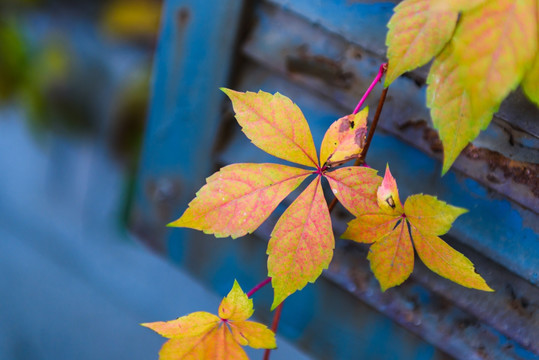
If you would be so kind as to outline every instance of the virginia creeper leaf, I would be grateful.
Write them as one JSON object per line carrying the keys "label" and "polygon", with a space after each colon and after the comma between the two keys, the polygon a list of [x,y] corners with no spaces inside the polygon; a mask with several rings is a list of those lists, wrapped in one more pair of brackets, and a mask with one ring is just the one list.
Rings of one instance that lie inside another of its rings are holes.
{"label": "virginia creeper leaf", "polygon": [[368,109],[367,107],[358,113],[345,116],[339,119],[332,124],[327,131],[323,139],[320,151],[320,163],[326,165],[331,165],[343,163],[351,159],[359,157],[364,146],[365,138],[367,131],[367,123]]}
{"label": "virginia creeper leaf", "polygon": [[[539,107],[539,48],[538,50],[531,68],[525,75],[522,82],[522,88],[524,92],[530,100],[534,102]],[[539,20],[539,4],[538,7],[538,12],[537,17]],[[539,30],[539,23],[538,25],[538,32]]]}
{"label": "virginia creeper leaf", "polygon": [[223,168],[218,172],[207,178],[207,184],[200,189],[195,199],[190,203],[188,208],[179,219],[169,224],[169,226],[194,228],[219,237],[231,236],[235,238],[253,232],[269,216],[282,200],[302,182],[312,171],[276,164],[233,164]]}
{"label": "virginia creeper leaf", "polygon": [[455,219],[468,210],[449,205],[432,196],[419,194],[410,196],[406,201],[403,207],[388,207],[387,194],[398,200],[398,190],[395,181],[387,167],[384,179],[377,191],[378,199],[378,210],[365,212],[360,208],[350,212],[359,215],[350,222],[343,238],[365,243],[372,243],[368,257],[372,270],[379,282],[383,291],[390,287],[398,285],[408,278],[413,269],[414,258],[413,251],[414,245],[423,263],[434,272],[464,286],[487,291],[492,291],[479,274],[475,273],[473,265],[468,259],[445,243],[437,235],[445,234],[450,228]]}
{"label": "virginia creeper leaf", "polygon": [[420,231],[427,234],[438,235],[446,234],[450,229],[452,224],[457,217],[467,212],[467,209],[456,207],[439,200],[434,196],[419,194],[408,197],[405,203],[404,211],[408,220]]}
{"label": "virginia creeper leaf", "polygon": [[314,282],[319,276],[323,269],[327,268],[332,258],[334,246],[334,238],[329,211],[323,193],[321,185],[321,178],[319,175],[290,206],[279,219],[271,235],[267,250],[268,258],[268,274],[272,279],[272,285],[274,289],[274,300],[272,306],[272,310],[277,306],[288,296],[294,292],[301,289],[309,282]]}
{"label": "virginia creeper leaf", "polygon": [[[382,181],[381,177],[377,175],[377,171],[373,169],[364,167],[353,166],[337,169],[331,172],[326,172],[325,176],[328,181],[334,195],[344,207],[354,215],[378,211],[378,206],[376,192]],[[354,211],[360,211],[360,213],[354,213]]]}
{"label": "virginia creeper leaf", "polygon": [[386,165],[386,169],[384,177],[382,182],[377,191],[377,200],[380,210],[385,213],[395,215],[393,214],[399,215],[403,213],[403,209],[400,200],[397,185],[395,180],[391,173],[388,165]]}
{"label": "virginia creeper leaf", "polygon": [[222,88],[221,90],[231,99],[238,123],[242,126],[243,131],[253,144],[268,153],[282,159],[307,166],[314,167],[318,165],[316,151],[311,133],[307,122],[298,106],[285,96],[278,93],[273,95],[262,91],[257,93],[249,92],[244,93]]}
{"label": "virginia creeper leaf", "polygon": [[486,283],[482,277],[475,272],[473,263],[462,254],[451,247],[437,236],[430,234],[425,234],[415,227],[410,218],[411,231],[415,249],[423,263],[431,270],[439,275],[465,287],[473,288],[486,291],[493,291]]}
{"label": "virginia creeper leaf", "polygon": [[496,1],[486,1],[472,10],[463,13],[452,40],[454,48],[451,54],[458,65],[457,70],[459,81],[467,92],[470,100],[471,117],[469,121],[476,122],[486,113],[497,110],[501,102],[521,81],[525,72],[529,69],[536,53],[538,40],[537,27],[537,0],[498,0]]}
{"label": "virginia creeper leaf", "polygon": [[450,11],[455,11],[457,12],[468,11],[480,5],[487,0],[431,0],[432,3],[431,8],[434,10],[443,11],[441,10]]}
{"label": "virginia creeper leaf", "polygon": [[236,321],[243,321],[251,317],[254,311],[253,306],[253,301],[247,297],[247,296],[242,290],[237,281],[234,281],[233,287],[229,293],[222,301],[219,307],[218,312],[220,319],[226,319]]}
{"label": "virginia creeper leaf", "polygon": [[407,279],[413,270],[414,262],[414,254],[411,240],[407,226],[406,221],[402,220],[396,228],[374,243],[369,250],[368,258],[370,262],[370,266],[374,274],[380,283],[382,291],[394,286],[399,285]]}
{"label": "virginia creeper leaf", "polygon": [[384,237],[394,229],[401,216],[402,215],[391,215],[379,212],[380,213],[370,213],[358,215],[355,219],[351,220],[348,224],[347,230],[343,233],[342,238],[356,241],[362,243],[373,243]]}
{"label": "virginia creeper leaf", "polygon": [[386,41],[388,48],[387,54],[389,61],[385,81],[385,87],[390,84],[403,73],[416,68],[425,64],[434,56],[439,53],[452,36],[458,16],[458,12],[451,10],[433,8],[431,0],[404,0],[395,7],[395,12],[388,24],[388,31]]}
{"label": "virginia creeper leaf", "polygon": [[442,174],[446,173],[460,153],[470,141],[476,138],[480,131],[487,127],[493,115],[493,111],[489,111],[479,118],[474,118],[471,110],[470,99],[467,91],[460,82],[457,70],[460,65],[452,54],[453,46],[451,42],[436,59],[431,67],[427,81],[427,106],[431,108],[431,117],[435,128],[437,129],[444,148],[444,154]]}
{"label": "virginia creeper leaf", "polygon": [[240,345],[248,345],[255,348],[276,348],[275,335],[272,331],[262,324],[246,320],[253,314],[253,307],[252,302],[242,290],[236,280],[232,289],[222,302],[219,308],[219,317],[206,312],[196,312],[180,318],[166,322],[158,322],[141,324],[170,339],[165,343],[160,351],[160,360],[171,360],[190,359],[194,360],[217,359],[249,359]]}

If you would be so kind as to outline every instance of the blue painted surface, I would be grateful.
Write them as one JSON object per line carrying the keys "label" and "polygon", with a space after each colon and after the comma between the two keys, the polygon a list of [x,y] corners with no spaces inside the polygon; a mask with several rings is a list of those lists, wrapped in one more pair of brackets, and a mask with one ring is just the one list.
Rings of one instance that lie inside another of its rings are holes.
{"label": "blue painted surface", "polygon": [[380,2],[364,3],[345,0],[269,0],[270,2],[281,5],[286,9],[293,11],[308,19],[315,24],[319,24],[329,30],[342,36],[348,40],[358,44],[373,51],[379,55],[384,56],[386,49],[385,45],[386,25],[393,13],[394,3],[386,2]]}
{"label": "blue painted surface", "polygon": [[[194,181],[206,175],[211,165],[207,160],[216,134],[221,102],[224,95],[217,89],[227,83],[242,4],[241,0],[222,1],[170,0],[165,2],[162,29],[154,65],[154,73],[149,120],[145,135],[144,150],[142,156],[138,195],[144,194],[148,174],[154,177],[178,175],[185,191],[182,198],[184,203],[194,188]],[[147,204],[146,199],[142,196],[137,200]]]}

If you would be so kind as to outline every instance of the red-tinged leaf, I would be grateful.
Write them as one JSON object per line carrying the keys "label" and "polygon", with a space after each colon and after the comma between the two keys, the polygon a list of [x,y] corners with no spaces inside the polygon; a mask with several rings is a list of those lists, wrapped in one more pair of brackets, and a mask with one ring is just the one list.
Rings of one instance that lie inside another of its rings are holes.
{"label": "red-tinged leaf", "polygon": [[359,157],[362,150],[365,144],[365,138],[367,131],[367,124],[368,108],[365,108],[358,113],[345,116],[339,119],[332,124],[327,131],[322,142],[320,153],[320,163],[324,165],[329,165],[331,166],[343,163],[349,160]]}
{"label": "red-tinged leaf", "polygon": [[332,258],[334,246],[334,237],[328,208],[323,193],[321,185],[321,178],[319,175],[290,206],[283,214],[276,224],[271,236],[267,250],[268,256],[268,273],[272,280],[274,291],[273,309],[292,293],[303,288],[309,282],[314,282],[319,276],[323,269],[327,268]]}
{"label": "red-tinged leaf", "polygon": [[220,318],[212,314],[205,312],[197,312],[166,322],[143,323],[141,325],[149,328],[160,334],[161,336],[169,338],[180,338],[196,336],[206,333],[219,324]]}
{"label": "red-tinged leaf", "polygon": [[401,216],[390,215],[379,212],[381,213],[366,214],[360,215],[355,219],[349,222],[347,229],[341,237],[347,239],[362,243],[373,243],[384,237],[394,229]]}
{"label": "red-tinged leaf", "polygon": [[444,154],[442,174],[446,173],[455,160],[468,143],[477,137],[480,131],[487,127],[494,113],[490,111],[478,118],[474,118],[471,109],[469,94],[460,81],[457,70],[460,65],[453,55],[453,45],[449,44],[436,59],[431,67],[427,81],[427,105],[431,110],[431,117],[435,128],[437,129],[444,148]]}
{"label": "red-tinged leaf", "polygon": [[249,321],[243,321],[253,314],[252,302],[242,290],[236,280],[233,287],[229,293],[222,301],[219,308],[220,317],[204,312],[198,312],[167,322],[159,322],[140,324],[157,332],[163,336],[170,338],[163,346],[160,352],[159,360],[176,360],[180,359],[207,360],[221,359],[225,360],[248,359],[240,345],[247,345],[257,348],[275,348],[275,334],[263,325]]}
{"label": "red-tinged leaf", "polygon": [[245,321],[241,322],[234,322],[229,324],[234,338],[240,345],[259,349],[261,348],[268,349],[272,349],[276,348],[275,334],[263,324],[249,321]]}
{"label": "red-tinged leaf", "polygon": [[414,262],[414,254],[412,244],[407,226],[406,221],[402,220],[396,228],[384,237],[376,242],[370,247],[368,257],[371,269],[378,280],[380,284],[382,291],[384,291],[391,287],[399,285],[407,279],[413,270]]}
{"label": "red-tinged leaf", "polygon": [[195,199],[190,203],[189,207],[179,219],[169,224],[169,226],[194,228],[219,237],[231,236],[236,238],[252,232],[269,216],[282,200],[302,182],[312,171],[276,164],[234,164],[225,167],[207,179],[207,184],[200,189]]}
{"label": "red-tinged leaf", "polygon": [[243,131],[253,144],[270,154],[285,160],[307,166],[314,167],[318,166],[316,150],[308,124],[298,106],[293,103],[289,98],[278,93],[273,95],[262,91],[257,93],[251,92],[244,93],[222,88],[221,90],[231,99],[238,123],[242,126]]}
{"label": "red-tinged leaf", "polygon": [[452,40],[454,47],[453,55],[458,66],[459,81],[467,92],[469,97],[472,116],[470,121],[476,121],[489,112],[497,110],[501,102],[521,81],[525,73],[530,67],[536,53],[538,44],[537,21],[537,0],[498,0],[494,1],[486,1],[472,10],[463,13]]}
{"label": "red-tinged leaf", "polygon": [[386,87],[402,74],[425,64],[434,56],[438,54],[450,39],[454,30],[458,15],[456,11],[432,8],[432,0],[404,0],[394,8],[395,13],[389,21],[386,43],[388,50],[387,55],[389,60],[385,83]]}
{"label": "red-tinged leaf", "polygon": [[345,208],[353,214],[357,216],[361,214],[377,212],[379,210],[376,192],[382,181],[381,177],[377,175],[377,171],[370,168],[353,166],[336,169],[335,171],[327,172],[325,174],[334,195]]}
{"label": "red-tinged leaf", "polygon": [[467,212],[468,210],[450,205],[430,195],[416,194],[407,198],[404,206],[404,210],[408,221],[422,233],[434,235],[442,235],[448,232],[457,217]]}
{"label": "red-tinged leaf", "polygon": [[233,287],[229,293],[222,301],[219,307],[218,313],[220,318],[229,320],[238,321],[243,321],[249,318],[254,312],[252,299],[249,299],[243,291],[237,281],[234,281]]}
{"label": "red-tinged leaf", "polygon": [[391,173],[388,165],[387,165],[384,177],[382,182],[377,191],[377,199],[380,210],[385,213],[395,215],[400,215],[403,213],[403,209],[402,205],[400,201],[398,190],[396,182]]}
{"label": "red-tinged leaf", "polygon": [[414,246],[420,258],[427,267],[434,272],[456,283],[466,287],[487,291],[493,291],[481,276],[475,272],[473,263],[462,254],[455,250],[437,236],[425,234],[411,223],[411,230]]}
{"label": "red-tinged leaf", "polygon": [[445,0],[431,0],[432,4],[430,9],[441,11],[454,11],[459,12],[468,11],[480,5],[487,0],[449,0],[451,1]]}

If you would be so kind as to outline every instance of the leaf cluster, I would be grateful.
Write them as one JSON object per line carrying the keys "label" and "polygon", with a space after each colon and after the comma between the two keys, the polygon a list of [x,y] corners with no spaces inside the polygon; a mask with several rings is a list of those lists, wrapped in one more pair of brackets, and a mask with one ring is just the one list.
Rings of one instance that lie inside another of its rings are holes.
{"label": "leaf cluster", "polygon": [[389,64],[385,82],[386,87],[403,73],[428,63],[434,57],[427,81],[427,105],[430,109],[434,127],[438,130],[444,149],[443,174],[447,171],[465,146],[477,137],[480,131],[486,129],[504,98],[520,84],[524,92],[530,100],[539,106],[539,0],[404,0],[394,8],[395,13],[388,24],[387,43]]}

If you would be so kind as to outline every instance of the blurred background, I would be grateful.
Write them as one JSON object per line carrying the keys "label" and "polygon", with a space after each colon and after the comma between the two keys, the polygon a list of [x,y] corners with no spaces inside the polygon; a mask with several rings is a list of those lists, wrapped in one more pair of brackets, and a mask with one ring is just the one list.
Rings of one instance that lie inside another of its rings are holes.
{"label": "blurred background", "polygon": [[[216,311],[221,297],[230,290],[235,277],[246,292],[266,277],[265,250],[271,228],[290,199],[255,234],[239,239],[220,239],[187,229],[167,229],[165,225],[179,216],[212,171],[232,162],[280,162],[255,148],[240,132],[229,103],[217,88],[225,86],[241,90],[280,92],[294,99],[305,113],[317,144],[333,120],[351,111],[385,59],[385,26],[397,1],[219,0],[108,0],[0,0],[0,359],[155,359],[164,340],[138,323],[168,320],[195,311]],[[334,262],[319,280],[286,300],[274,359],[536,359],[539,347],[532,339],[539,335],[537,184],[538,112],[517,93],[504,105],[491,126],[465,152],[445,178],[439,178],[441,148],[424,103],[426,70],[422,68],[394,82],[384,110],[384,120],[369,153],[369,165],[380,170],[390,161],[402,196],[423,191],[472,210],[445,239],[473,260],[479,271],[498,292],[488,297],[445,281],[418,264],[411,279],[405,285],[382,294],[365,258],[369,248],[338,239]],[[255,296],[255,317],[270,324],[271,288],[266,287]],[[341,207],[335,210],[336,235],[340,234],[350,217]],[[380,89],[376,89],[368,103],[374,110]],[[251,351],[252,358],[261,358],[262,351]]]}

